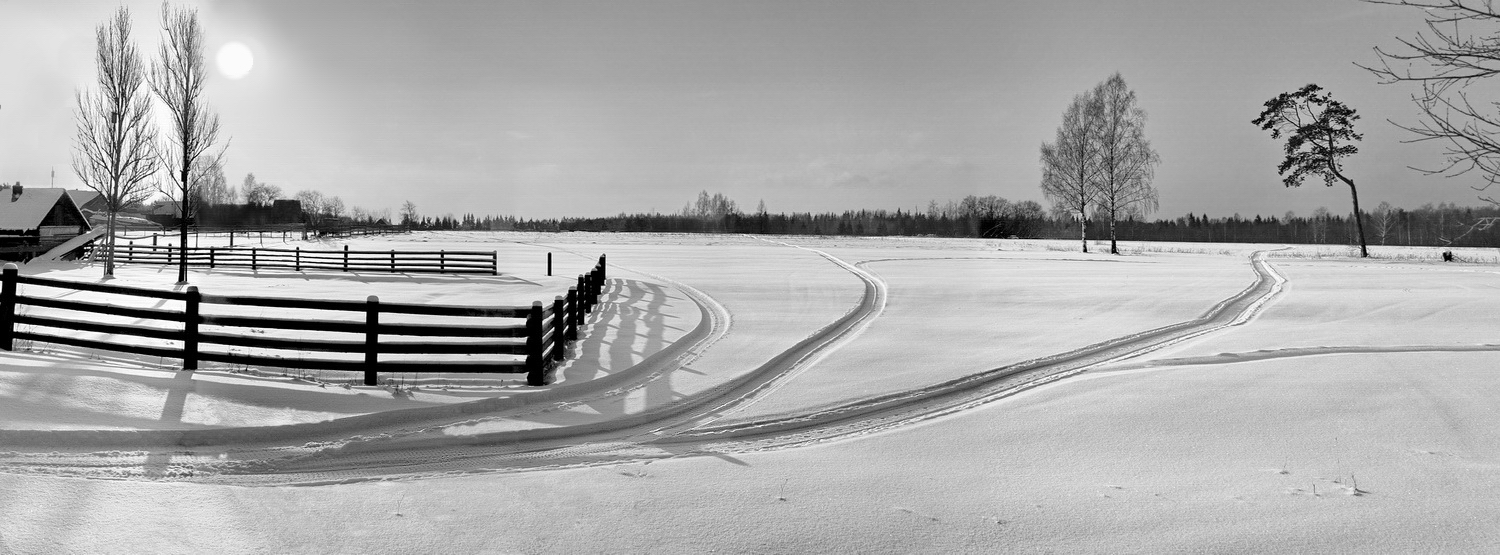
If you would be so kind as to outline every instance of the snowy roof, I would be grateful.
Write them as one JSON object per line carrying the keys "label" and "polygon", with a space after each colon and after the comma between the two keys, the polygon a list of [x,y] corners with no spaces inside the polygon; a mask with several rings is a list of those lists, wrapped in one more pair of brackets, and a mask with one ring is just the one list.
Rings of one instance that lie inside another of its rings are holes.
{"label": "snowy roof", "polygon": [[67,190],[67,193],[74,205],[80,208],[102,195],[96,191],[90,190]]}
{"label": "snowy roof", "polygon": [[[11,188],[0,188],[0,230],[30,230],[38,228],[48,214],[61,198],[67,198],[66,189],[56,188],[23,188],[22,193],[16,200],[11,201]],[[67,202],[75,207],[70,197]]]}

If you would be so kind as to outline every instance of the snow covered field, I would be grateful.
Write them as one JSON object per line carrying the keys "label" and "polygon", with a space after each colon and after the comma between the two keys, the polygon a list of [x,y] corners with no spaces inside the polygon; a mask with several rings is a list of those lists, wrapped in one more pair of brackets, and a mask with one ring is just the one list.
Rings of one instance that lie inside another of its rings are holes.
{"label": "snow covered field", "polygon": [[[353,248],[497,250],[505,276],[423,277],[203,270],[192,279],[205,292],[487,305],[525,303],[562,285],[607,253],[612,277],[602,305],[551,387],[527,388],[520,376],[401,375],[380,386],[351,385],[347,374],[227,368],[178,373],[175,360],[151,360],[44,345],[0,357],[0,552],[349,552],[1482,552],[1500,544],[1499,511],[1486,495],[1500,485],[1500,340],[1493,335],[1500,285],[1494,252],[1454,250],[1465,263],[1441,264],[1434,249],[1372,248],[1375,260],[1352,259],[1343,247],[1122,243],[1123,256],[1076,253],[1077,242],[609,234],[428,233],[353,239]],[[130,264],[114,283],[171,288],[173,270]],[[93,281],[98,266],[47,262],[22,272]],[[553,252],[558,278],[545,277],[546,252]]]}

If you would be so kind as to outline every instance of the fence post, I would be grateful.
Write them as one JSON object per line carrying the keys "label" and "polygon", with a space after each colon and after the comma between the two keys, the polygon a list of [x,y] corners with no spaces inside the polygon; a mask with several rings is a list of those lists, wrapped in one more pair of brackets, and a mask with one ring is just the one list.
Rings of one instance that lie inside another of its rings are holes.
{"label": "fence post", "polygon": [[587,290],[586,274],[580,274],[577,280],[577,284],[579,308],[579,317],[580,325],[582,322],[582,315],[588,313]]}
{"label": "fence post", "polygon": [[589,313],[592,313],[599,302],[598,289],[598,276],[597,267],[586,274],[586,284],[588,288],[587,292]]}
{"label": "fence post", "polygon": [[258,263],[257,262],[257,249],[253,247],[251,248],[252,260],[252,271],[256,271]]}
{"label": "fence post", "polygon": [[390,272],[395,274],[396,270],[396,252],[393,248],[390,253]]}
{"label": "fence post", "polygon": [[445,250],[440,249],[440,273],[446,273],[446,261]]}
{"label": "fence post", "polygon": [[535,386],[545,385],[544,367],[546,362],[542,360],[542,305],[540,301],[534,301],[527,318],[527,352],[525,364],[528,372],[527,380],[528,385]]}
{"label": "fence post", "polygon": [[498,251],[492,251],[492,275],[498,275]]}
{"label": "fence post", "polygon": [[209,249],[209,259],[210,267],[212,270],[215,266],[215,247],[210,246]]}
{"label": "fence post", "polygon": [[349,246],[346,244],[343,249],[343,271],[348,273],[349,257]]}
{"label": "fence post", "polygon": [[18,275],[18,266],[12,262],[6,262],[0,274],[0,280],[4,280],[0,285],[0,347],[8,351],[13,350],[13,341],[15,321],[15,312]]}
{"label": "fence post", "polygon": [[379,297],[371,294],[367,299],[366,312],[366,324],[365,365],[364,385],[377,385],[376,370],[378,357]]}
{"label": "fence post", "polygon": [[581,323],[581,313],[578,306],[578,292],[577,287],[570,287],[566,297],[567,305],[567,322],[566,335],[568,340],[576,340],[578,336],[577,326]]}
{"label": "fence post", "polygon": [[183,370],[197,370],[198,364],[198,326],[200,318],[200,312],[201,294],[196,286],[188,286],[186,293],[184,319],[183,359]]}
{"label": "fence post", "polygon": [[553,304],[553,317],[552,321],[554,350],[552,359],[559,361],[564,358],[564,349],[566,337],[566,324],[567,316],[565,308],[565,301],[563,296],[560,295],[555,297]]}
{"label": "fence post", "polygon": [[295,247],[294,262],[294,271],[300,271],[300,246]]}
{"label": "fence post", "polygon": [[547,276],[551,277],[553,273],[553,257],[551,252],[547,252]]}
{"label": "fence post", "polygon": [[598,265],[600,273],[600,281],[602,286],[603,282],[607,279],[607,266],[606,255],[601,254]]}
{"label": "fence post", "polygon": [[229,247],[234,247],[234,239],[235,235],[233,230],[232,229],[229,233]]}

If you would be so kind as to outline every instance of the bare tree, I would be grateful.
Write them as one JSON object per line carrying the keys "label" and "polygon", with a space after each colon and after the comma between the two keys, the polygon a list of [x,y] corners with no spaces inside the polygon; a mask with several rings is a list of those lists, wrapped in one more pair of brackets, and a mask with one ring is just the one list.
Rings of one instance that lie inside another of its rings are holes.
{"label": "bare tree", "polygon": [[275,200],[279,199],[282,194],[281,189],[277,186],[258,181],[254,177],[253,173],[247,175],[242,185],[244,195],[247,204],[264,207],[273,205]]}
{"label": "bare tree", "polygon": [[1142,216],[1158,209],[1157,192],[1151,184],[1155,167],[1161,160],[1145,137],[1146,112],[1138,106],[1135,93],[1126,84],[1121,74],[1116,73],[1096,87],[1093,94],[1099,104],[1099,124],[1095,127],[1099,170],[1097,187],[1098,195],[1095,211],[1109,220],[1110,254],[1117,254],[1116,221],[1128,216]]}
{"label": "bare tree", "polygon": [[402,225],[409,229],[419,224],[418,218],[419,216],[416,206],[413,202],[408,200],[403,203],[401,210]]}
{"label": "bare tree", "polygon": [[1334,99],[1316,84],[1309,84],[1294,92],[1281,94],[1264,103],[1265,109],[1252,123],[1271,132],[1272,139],[1279,139],[1283,133],[1288,135],[1284,150],[1286,157],[1277,169],[1287,187],[1298,187],[1308,175],[1323,177],[1326,186],[1332,187],[1336,180],[1347,184],[1350,189],[1354,215],[1362,257],[1368,257],[1368,253],[1355,182],[1344,175],[1339,160],[1359,152],[1353,143],[1362,139],[1362,135],[1353,132],[1353,123],[1359,119],[1355,110]]}
{"label": "bare tree", "polygon": [[[1436,141],[1444,144],[1445,164],[1434,169],[1412,168],[1429,175],[1459,176],[1478,171],[1485,184],[1473,188],[1483,191],[1500,181],[1500,106],[1491,100],[1471,100],[1469,86],[1477,81],[1500,74],[1500,16],[1491,0],[1365,0],[1371,3],[1410,7],[1424,12],[1427,31],[1409,39],[1397,38],[1402,47],[1394,50],[1374,48],[1380,64],[1371,66],[1359,65],[1387,83],[1417,83],[1422,89],[1411,98],[1423,114],[1417,124],[1394,124],[1417,135],[1410,142]],[[1483,200],[1500,206],[1500,201],[1481,195]]]}
{"label": "bare tree", "polygon": [[104,277],[113,276],[116,221],[118,213],[125,208],[143,201],[151,195],[150,178],[160,169],[156,153],[157,131],[152,119],[151,100],[146,85],[146,68],[130,36],[131,27],[128,9],[122,6],[109,21],[96,28],[97,91],[77,92],[76,133],[72,170],[87,186],[101,195],[105,204],[106,220]]}
{"label": "bare tree", "polygon": [[257,181],[253,173],[247,173],[240,186],[237,196],[242,196],[247,204],[255,204],[251,199],[251,191],[257,186]]}
{"label": "bare tree", "polygon": [[1327,232],[1331,218],[1331,212],[1325,207],[1319,206],[1313,213],[1310,219],[1312,239],[1314,243],[1322,243],[1326,242],[1327,236]]}
{"label": "bare tree", "polygon": [[193,172],[202,158],[221,156],[223,151],[214,156],[208,152],[217,141],[220,128],[217,114],[209,112],[202,92],[207,79],[207,66],[204,51],[204,36],[194,8],[174,8],[163,2],[162,13],[163,40],[159,50],[159,60],[152,66],[151,83],[154,91],[168,109],[172,130],[169,140],[161,150],[161,157],[174,189],[171,193],[180,203],[178,284],[187,284],[186,257],[188,226],[194,213]]}
{"label": "bare tree", "polygon": [[345,205],[341,198],[337,196],[333,196],[326,198],[324,206],[328,215],[335,218],[342,218],[345,214]]}
{"label": "bare tree", "polygon": [[318,224],[326,209],[326,202],[323,195],[320,192],[312,190],[304,190],[297,193],[292,197],[300,202],[302,211],[306,215],[307,223],[314,225]]}
{"label": "bare tree", "polygon": [[1098,198],[1097,180],[1100,169],[1097,143],[1094,139],[1099,120],[1101,105],[1093,92],[1086,92],[1076,96],[1065,112],[1054,143],[1043,143],[1041,147],[1041,161],[1043,172],[1041,187],[1044,194],[1055,206],[1064,207],[1078,218],[1083,252],[1088,252],[1087,237],[1087,211]]}
{"label": "bare tree", "polygon": [[235,190],[227,181],[220,157],[204,157],[199,160],[195,170],[193,191],[195,197],[196,209],[205,206],[231,204],[235,201]]}
{"label": "bare tree", "polygon": [[1386,244],[1387,238],[1396,228],[1398,222],[1392,206],[1388,202],[1382,201],[1371,214],[1372,231],[1379,240],[1382,245]]}

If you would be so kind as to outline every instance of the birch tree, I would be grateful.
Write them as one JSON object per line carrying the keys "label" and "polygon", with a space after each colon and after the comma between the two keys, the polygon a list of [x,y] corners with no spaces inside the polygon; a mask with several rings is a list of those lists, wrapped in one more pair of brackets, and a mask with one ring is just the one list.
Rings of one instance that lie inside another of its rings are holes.
{"label": "birch tree", "polygon": [[1101,104],[1092,90],[1076,96],[1064,113],[1063,121],[1057,130],[1055,142],[1042,144],[1040,157],[1043,173],[1041,187],[1044,194],[1054,206],[1064,208],[1078,219],[1083,253],[1088,252],[1087,235],[1087,223],[1088,209],[1095,204],[1099,194],[1097,180],[1101,168],[1097,144],[1094,138],[1100,119]]}
{"label": "birch tree", "polygon": [[104,277],[113,277],[116,221],[118,213],[123,209],[143,201],[151,195],[151,178],[159,169],[156,147],[157,131],[152,119],[151,100],[146,84],[146,68],[131,37],[131,25],[128,9],[121,6],[110,20],[96,28],[96,90],[76,93],[76,131],[72,169],[84,184],[102,196],[106,218]]}
{"label": "birch tree", "polygon": [[1095,87],[1093,95],[1099,106],[1097,113],[1100,121],[1094,127],[1095,148],[1098,156],[1097,196],[1095,212],[1109,221],[1110,254],[1118,254],[1116,224],[1119,219],[1132,215],[1143,216],[1158,209],[1157,193],[1152,184],[1155,166],[1161,161],[1145,136],[1146,113],[1137,103],[1137,97],[1118,72]]}
{"label": "birch tree", "polygon": [[209,153],[217,141],[220,129],[218,116],[208,109],[202,92],[207,79],[207,64],[204,52],[204,35],[194,8],[174,8],[163,2],[161,15],[163,35],[158,58],[151,71],[151,87],[169,111],[171,130],[168,140],[160,150],[162,164],[168,171],[171,193],[179,202],[179,253],[178,284],[187,284],[186,264],[187,232],[192,215],[196,212],[193,173],[202,158],[222,156],[222,149],[217,155]]}
{"label": "birch tree", "polygon": [[208,157],[199,160],[195,174],[194,195],[196,199],[196,208],[200,209],[205,206],[232,204],[235,200],[235,189],[229,184],[225,175],[220,157]]}

